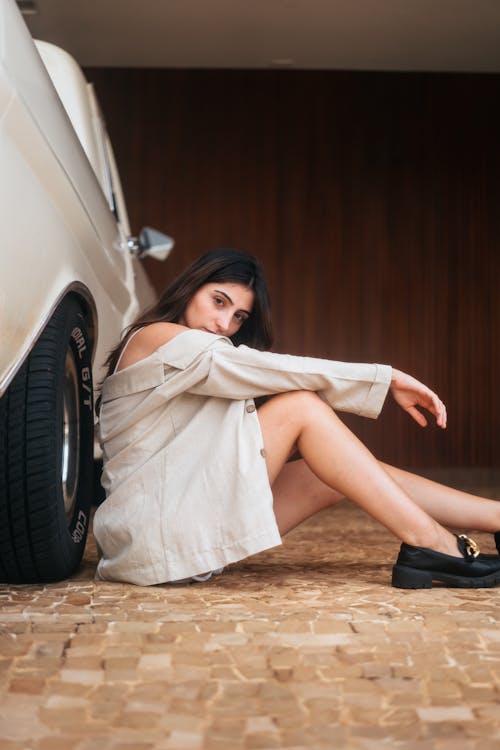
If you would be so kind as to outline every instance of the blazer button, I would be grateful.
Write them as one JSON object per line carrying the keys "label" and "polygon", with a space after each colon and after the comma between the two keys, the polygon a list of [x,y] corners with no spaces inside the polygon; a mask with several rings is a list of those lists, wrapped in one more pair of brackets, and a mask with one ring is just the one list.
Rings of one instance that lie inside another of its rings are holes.
{"label": "blazer button", "polygon": [[246,406],[246,411],[249,413],[255,412],[256,408],[254,404],[248,404],[250,405]]}

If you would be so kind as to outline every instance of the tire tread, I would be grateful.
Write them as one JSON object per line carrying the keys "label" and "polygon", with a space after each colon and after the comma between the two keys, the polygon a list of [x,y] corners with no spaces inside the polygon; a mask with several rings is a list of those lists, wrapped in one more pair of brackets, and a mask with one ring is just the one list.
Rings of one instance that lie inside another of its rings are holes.
{"label": "tire tread", "polygon": [[2,580],[13,583],[36,582],[56,579],[67,576],[79,561],[85,541],[75,556],[72,547],[76,547],[66,530],[66,546],[60,543],[61,523],[57,494],[61,492],[57,457],[56,418],[59,394],[57,383],[64,355],[61,348],[61,331],[71,331],[72,325],[68,322],[79,316],[81,328],[85,329],[83,316],[75,298],[67,297],[55,312],[34,348],[0,401],[0,575]]}

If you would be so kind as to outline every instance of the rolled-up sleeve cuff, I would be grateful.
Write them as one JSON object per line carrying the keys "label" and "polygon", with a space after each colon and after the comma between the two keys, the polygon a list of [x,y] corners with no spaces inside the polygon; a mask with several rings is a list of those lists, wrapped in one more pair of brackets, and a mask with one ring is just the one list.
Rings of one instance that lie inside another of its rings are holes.
{"label": "rolled-up sleeve cuff", "polygon": [[360,416],[376,419],[383,407],[392,378],[392,367],[387,365],[377,365],[376,377],[369,390],[365,401],[359,413]]}

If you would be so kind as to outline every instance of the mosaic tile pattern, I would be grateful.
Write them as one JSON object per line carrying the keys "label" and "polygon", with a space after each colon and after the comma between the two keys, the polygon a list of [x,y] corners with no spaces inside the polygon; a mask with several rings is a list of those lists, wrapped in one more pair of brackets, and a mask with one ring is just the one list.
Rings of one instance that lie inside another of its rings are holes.
{"label": "mosaic tile pattern", "polygon": [[[74,578],[56,585],[0,587],[0,750],[266,750],[270,748],[376,750],[383,747],[411,750],[500,750],[500,589],[403,591],[390,588],[391,567],[399,543],[379,526],[348,504],[323,512],[286,537],[284,546],[238,563],[207,583],[171,586],[139,587],[93,581],[97,552],[90,538],[82,567]],[[491,536],[475,535],[484,551],[494,551]]]}

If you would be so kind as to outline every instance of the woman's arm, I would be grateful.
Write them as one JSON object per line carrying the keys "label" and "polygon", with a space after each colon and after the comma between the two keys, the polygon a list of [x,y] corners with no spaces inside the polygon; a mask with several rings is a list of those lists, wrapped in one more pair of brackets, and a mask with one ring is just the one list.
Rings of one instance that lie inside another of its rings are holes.
{"label": "woman's arm", "polygon": [[234,400],[243,400],[295,390],[308,390],[316,392],[335,409],[374,418],[379,414],[391,382],[392,368],[385,365],[340,362],[314,358],[260,351],[244,346],[234,347],[228,339],[201,331],[190,329],[159,349],[157,354],[171,369],[166,376],[169,393],[177,388],[197,395],[212,396]]}
{"label": "woman's arm", "polygon": [[443,404],[431,390],[411,376],[385,365],[344,362],[259,351],[245,346],[234,347],[228,339],[185,328],[186,332],[159,350],[162,360],[183,373],[179,387],[194,394],[241,400],[295,390],[310,390],[316,392],[335,409],[373,418],[380,413],[389,387],[397,403],[424,427],[427,423],[426,417],[415,407],[423,407],[435,416],[440,427],[446,427],[446,411]]}

